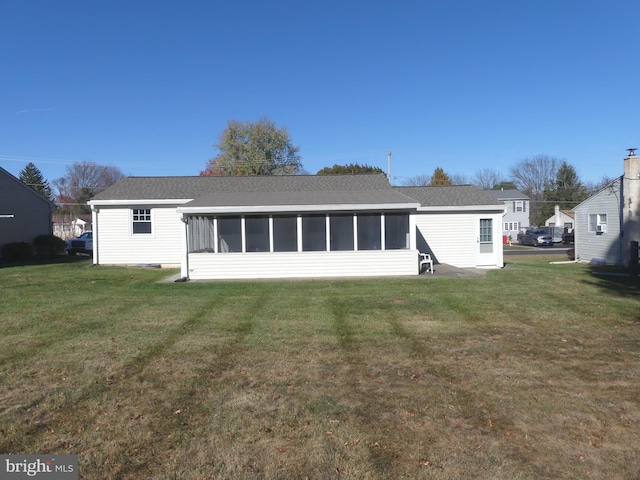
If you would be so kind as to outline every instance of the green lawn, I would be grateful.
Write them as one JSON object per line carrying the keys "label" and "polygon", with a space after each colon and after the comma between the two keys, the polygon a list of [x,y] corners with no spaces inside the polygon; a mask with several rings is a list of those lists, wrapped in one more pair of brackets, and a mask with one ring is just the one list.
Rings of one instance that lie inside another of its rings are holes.
{"label": "green lawn", "polygon": [[534,479],[549,478],[638,479],[640,463],[640,282],[625,277],[593,275],[584,264],[548,265],[552,257],[507,257],[508,266],[481,279],[446,279],[435,276],[393,279],[156,283],[173,272],[149,269],[91,266],[89,260],[47,265],[0,268],[0,453],[78,453],[81,478],[90,479],[401,479]]}

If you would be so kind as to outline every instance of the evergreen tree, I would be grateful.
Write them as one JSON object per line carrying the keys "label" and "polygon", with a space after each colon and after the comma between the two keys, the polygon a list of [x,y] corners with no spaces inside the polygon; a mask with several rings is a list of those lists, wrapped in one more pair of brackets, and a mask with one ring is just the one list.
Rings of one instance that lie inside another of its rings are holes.
{"label": "evergreen tree", "polygon": [[453,185],[451,180],[441,167],[437,167],[434,171],[430,181],[429,186],[444,186]]}
{"label": "evergreen tree", "polygon": [[334,164],[333,167],[326,167],[317,172],[317,175],[344,174],[355,174],[378,173],[384,173],[382,169],[365,164],[361,165],[357,163],[352,163],[347,165],[340,165]]}
{"label": "evergreen tree", "polygon": [[559,205],[561,209],[571,209],[587,198],[589,194],[587,189],[580,180],[573,166],[564,161],[558,169],[555,179],[552,184],[547,187],[544,192],[544,197],[545,201],[542,207],[542,218],[546,219],[552,216],[555,210],[555,206]]}
{"label": "evergreen tree", "polygon": [[19,179],[24,183],[49,200],[52,200],[52,191],[50,185],[41,172],[31,161],[19,174]]}

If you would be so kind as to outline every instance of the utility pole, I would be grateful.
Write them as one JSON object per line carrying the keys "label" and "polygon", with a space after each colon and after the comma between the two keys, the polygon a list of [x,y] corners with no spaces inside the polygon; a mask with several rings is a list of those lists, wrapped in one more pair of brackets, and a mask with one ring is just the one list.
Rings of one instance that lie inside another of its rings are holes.
{"label": "utility pole", "polygon": [[388,180],[390,184],[392,184],[391,167],[391,157],[392,153],[391,150],[388,150]]}

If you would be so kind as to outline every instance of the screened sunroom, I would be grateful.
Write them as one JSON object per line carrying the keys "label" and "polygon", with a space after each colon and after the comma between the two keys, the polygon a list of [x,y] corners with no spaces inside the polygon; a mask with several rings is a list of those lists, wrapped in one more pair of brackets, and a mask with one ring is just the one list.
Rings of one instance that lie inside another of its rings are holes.
{"label": "screened sunroom", "polygon": [[199,215],[187,216],[188,253],[216,253],[293,252],[336,251],[396,250],[410,249],[410,212],[395,213],[363,212],[361,213],[338,213],[286,215]]}
{"label": "screened sunroom", "polygon": [[[178,208],[185,224],[185,240],[186,252],[182,275],[191,279],[320,277],[400,275],[418,275],[417,253],[415,243],[415,213],[417,205],[405,196],[387,191],[382,196],[386,203],[357,203],[361,195],[351,193],[354,202],[351,206],[336,198],[335,192],[327,196],[325,204],[301,204],[302,197],[298,194],[287,204],[288,195],[279,193],[280,205],[233,205],[228,195],[211,196],[197,200]],[[310,197],[318,201],[317,194]]]}

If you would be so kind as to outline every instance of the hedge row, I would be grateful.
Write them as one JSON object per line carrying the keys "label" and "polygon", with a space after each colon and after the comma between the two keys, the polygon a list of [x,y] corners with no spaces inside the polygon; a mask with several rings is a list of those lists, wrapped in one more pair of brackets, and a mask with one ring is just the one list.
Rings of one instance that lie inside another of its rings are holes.
{"label": "hedge row", "polygon": [[51,235],[40,235],[34,239],[32,243],[24,242],[13,242],[4,245],[0,251],[0,257],[5,260],[16,261],[23,261],[32,258],[35,254],[52,258],[61,253],[64,253],[66,246],[66,242],[58,237]]}

